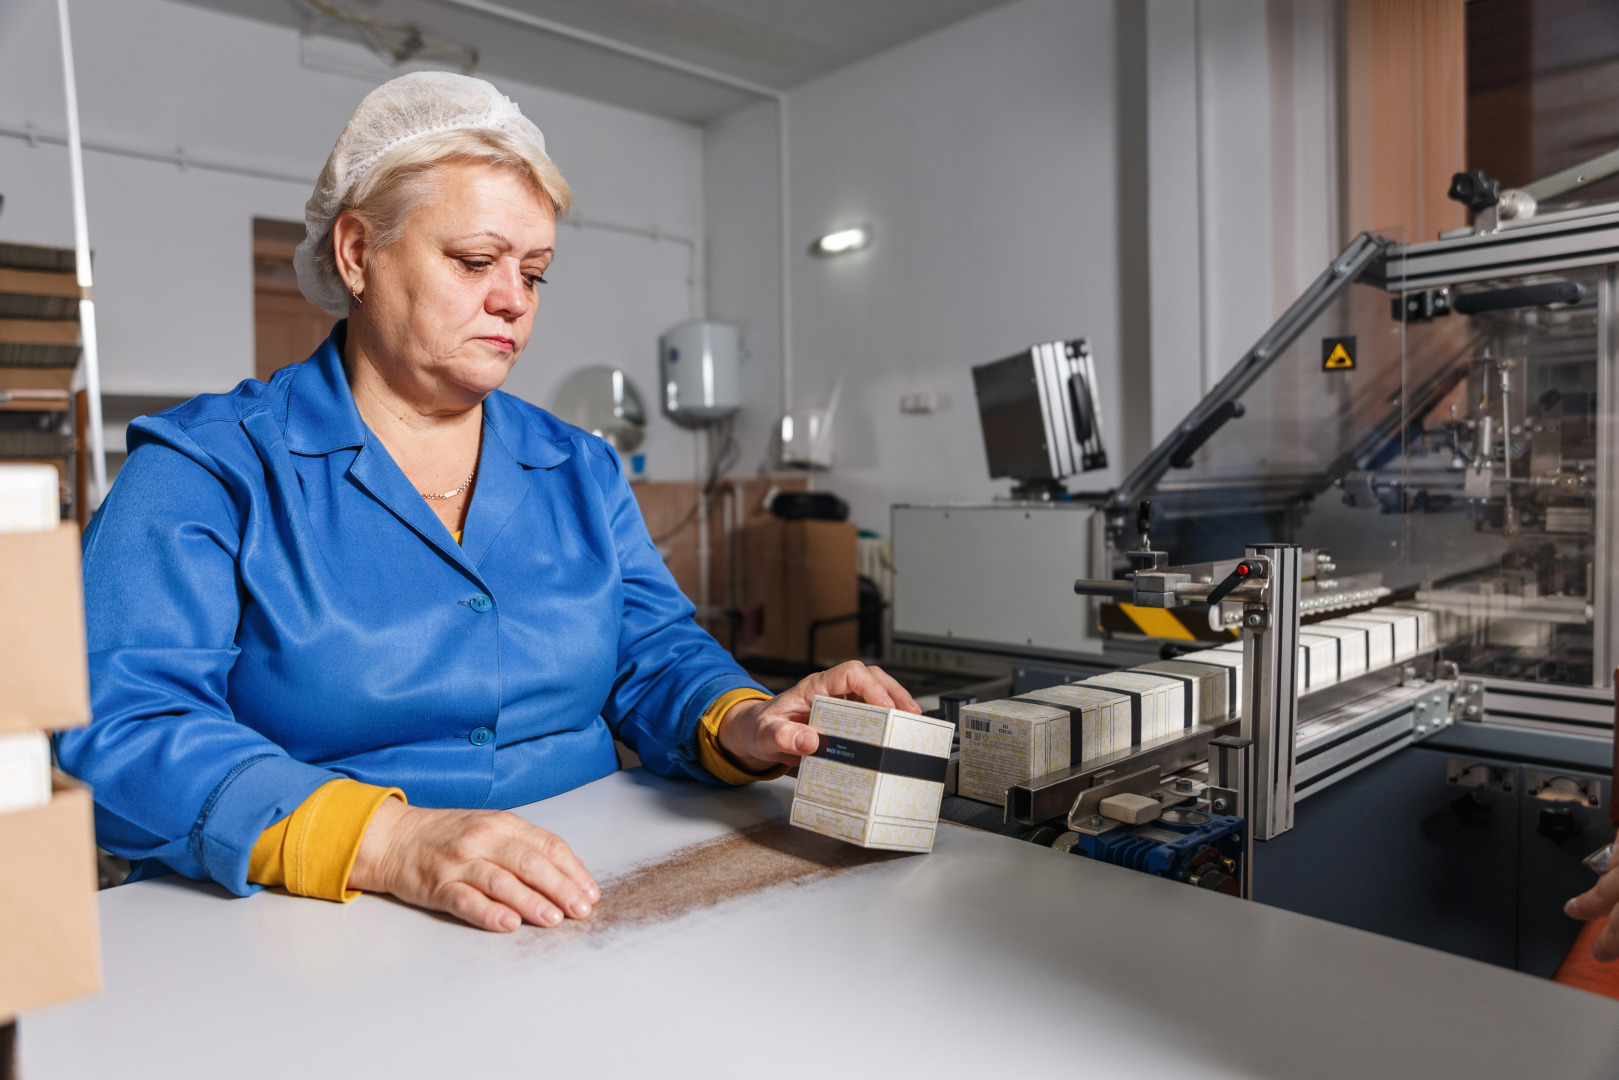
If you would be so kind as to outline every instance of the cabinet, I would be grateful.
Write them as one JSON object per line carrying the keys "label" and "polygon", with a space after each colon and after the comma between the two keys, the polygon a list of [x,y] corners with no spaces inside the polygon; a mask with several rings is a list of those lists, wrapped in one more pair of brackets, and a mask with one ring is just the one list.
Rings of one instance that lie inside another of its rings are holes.
{"label": "cabinet", "polygon": [[[1553,975],[1581,927],[1561,911],[1565,901],[1595,882],[1580,860],[1615,836],[1605,810],[1611,795],[1610,777],[1590,767],[1594,753],[1570,764],[1554,751],[1545,755],[1484,753],[1476,746],[1447,746],[1430,743],[1401,752],[1297,804],[1295,830],[1255,847],[1254,896],[1261,902],[1544,977]],[[1599,805],[1547,799],[1573,790],[1587,792]]]}

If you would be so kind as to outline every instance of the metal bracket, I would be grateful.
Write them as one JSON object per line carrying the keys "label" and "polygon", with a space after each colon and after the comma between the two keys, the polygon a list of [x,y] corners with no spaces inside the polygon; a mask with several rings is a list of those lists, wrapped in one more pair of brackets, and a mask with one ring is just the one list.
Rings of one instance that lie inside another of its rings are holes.
{"label": "metal bracket", "polygon": [[1080,793],[1068,814],[1068,827],[1073,830],[1095,834],[1120,824],[1102,816],[1097,808],[1103,799],[1123,793],[1147,795],[1161,786],[1160,766],[1152,765],[1145,769],[1100,783]]}
{"label": "metal bracket", "polygon": [[1457,716],[1459,720],[1480,721],[1484,718],[1485,687],[1482,680],[1474,675],[1460,679],[1455,703]]}
{"label": "metal bracket", "polygon": [[1593,778],[1577,779],[1561,774],[1537,770],[1526,770],[1524,778],[1526,795],[1541,801],[1559,803],[1574,803],[1598,809],[1602,806],[1600,781]]}
{"label": "metal bracket", "polygon": [[1446,783],[1469,789],[1494,790],[1509,794],[1515,789],[1512,770],[1501,770],[1481,762],[1453,758],[1446,761]]}

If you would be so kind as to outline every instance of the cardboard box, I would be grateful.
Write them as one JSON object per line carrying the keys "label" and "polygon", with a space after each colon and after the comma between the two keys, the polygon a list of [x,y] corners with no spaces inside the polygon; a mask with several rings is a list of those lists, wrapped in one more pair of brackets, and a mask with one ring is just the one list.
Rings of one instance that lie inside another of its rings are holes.
{"label": "cardboard box", "polygon": [[1138,671],[1116,671],[1093,677],[1077,684],[1122,692],[1130,699],[1132,712],[1132,745],[1141,745],[1174,733],[1179,735],[1185,728],[1186,689],[1182,680],[1167,676]]}
{"label": "cardboard box", "polygon": [[1188,712],[1187,725],[1218,723],[1234,713],[1236,683],[1229,668],[1223,665],[1202,664],[1183,658],[1160,661],[1137,666],[1136,670],[1191,680],[1193,708]]}
{"label": "cardboard box", "polygon": [[748,606],[757,606],[763,615],[760,633],[747,652],[774,658],[829,665],[858,655],[858,620],[852,619],[819,626],[815,633],[815,656],[808,656],[810,627],[818,621],[856,614],[859,609],[858,570],[858,527],[852,522],[814,521],[784,521],[772,518],[751,525],[744,533],[744,566]]}
{"label": "cardboard box", "polygon": [[948,769],[954,725],[946,721],[867,704],[817,696],[808,723],[822,734],[817,752],[803,759],[789,819],[793,825],[869,848],[921,852],[931,852]]}
{"label": "cardboard box", "polygon": [[1394,626],[1386,620],[1366,619],[1359,616],[1344,616],[1319,624],[1323,627],[1335,627],[1366,630],[1367,634],[1367,671],[1374,671],[1394,663]]}
{"label": "cardboard box", "polygon": [[90,790],[57,772],[51,802],[42,808],[0,815],[0,1022],[21,1013],[99,991],[102,986],[98,927],[97,876]]}
{"label": "cardboard box", "polygon": [[1317,690],[1336,684],[1339,680],[1339,655],[1340,649],[1338,639],[1328,634],[1317,632],[1312,627],[1300,630],[1299,639],[1299,686],[1301,690]]}
{"label": "cardboard box", "polygon": [[1238,718],[1242,713],[1243,650],[1238,644],[1234,649],[1229,645],[1184,655],[1179,658],[1180,662],[1224,667],[1228,672],[1228,716]]}
{"label": "cardboard box", "polygon": [[1364,628],[1336,626],[1329,622],[1322,622],[1304,627],[1301,632],[1331,636],[1338,639],[1338,659],[1340,680],[1346,680],[1365,673],[1367,669],[1367,640]]}
{"label": "cardboard box", "polygon": [[78,527],[69,521],[48,532],[0,533],[0,687],[0,732],[39,729],[54,730],[83,725],[90,716]]}
{"label": "cardboard box", "polygon": [[1027,693],[1018,698],[1066,709],[1070,716],[1070,737],[1072,756],[1069,761],[1055,761],[1047,772],[1131,748],[1132,714],[1130,697],[1122,692],[1075,684],[1065,684]]}
{"label": "cardboard box", "polygon": [[1000,700],[964,706],[961,713],[962,735],[958,795],[995,805],[1005,805],[1006,788],[1070,764],[1072,754],[1070,714],[1066,708],[1023,700]]}
{"label": "cardboard box", "polygon": [[1421,644],[1420,622],[1417,614],[1411,611],[1380,608],[1374,610],[1358,613],[1350,618],[1368,622],[1385,622],[1390,625],[1393,635],[1393,657],[1395,661],[1401,661],[1416,655]]}

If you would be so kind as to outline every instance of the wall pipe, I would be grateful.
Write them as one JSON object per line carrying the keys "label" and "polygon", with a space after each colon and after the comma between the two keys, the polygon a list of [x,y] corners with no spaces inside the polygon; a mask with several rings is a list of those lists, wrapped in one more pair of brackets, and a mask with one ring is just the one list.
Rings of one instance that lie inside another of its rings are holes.
{"label": "wall pipe", "polygon": [[88,497],[91,508],[97,506],[105,495],[107,484],[97,333],[92,288],[92,276],[75,72],[71,40],[68,0],[57,0],[63,70],[72,202],[75,239],[75,267],[80,296],[79,308],[83,367],[88,410],[88,432],[76,432],[79,438],[88,438],[91,473],[90,492],[75,492],[76,501]]}

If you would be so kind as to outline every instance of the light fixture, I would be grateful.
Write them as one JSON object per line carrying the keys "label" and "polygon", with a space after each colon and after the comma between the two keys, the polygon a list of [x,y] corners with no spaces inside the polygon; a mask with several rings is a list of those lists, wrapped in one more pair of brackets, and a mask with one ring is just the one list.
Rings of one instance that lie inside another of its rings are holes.
{"label": "light fixture", "polygon": [[869,246],[871,235],[870,229],[864,226],[855,226],[826,234],[817,239],[809,248],[810,254],[817,256],[828,256],[842,254],[861,250]]}

